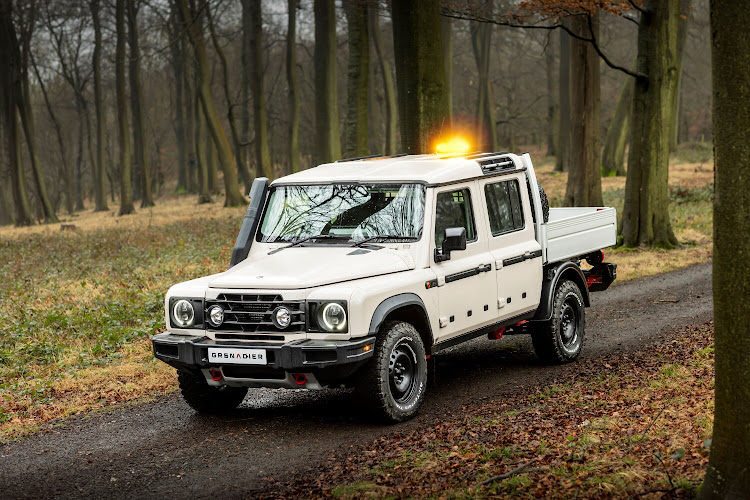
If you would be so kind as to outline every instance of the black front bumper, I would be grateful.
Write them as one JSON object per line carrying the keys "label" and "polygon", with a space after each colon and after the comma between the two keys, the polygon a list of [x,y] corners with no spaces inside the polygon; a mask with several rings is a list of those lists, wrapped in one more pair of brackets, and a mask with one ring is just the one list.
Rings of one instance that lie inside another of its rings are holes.
{"label": "black front bumper", "polygon": [[345,341],[329,341],[304,339],[282,344],[273,344],[259,341],[249,342],[227,341],[217,341],[204,337],[162,333],[152,337],[153,348],[155,357],[179,369],[200,369],[221,366],[215,362],[210,362],[208,358],[208,347],[243,349],[265,349],[267,364],[263,366],[267,369],[302,373],[314,371],[324,368],[348,365],[359,365],[373,356],[375,337],[367,337]]}

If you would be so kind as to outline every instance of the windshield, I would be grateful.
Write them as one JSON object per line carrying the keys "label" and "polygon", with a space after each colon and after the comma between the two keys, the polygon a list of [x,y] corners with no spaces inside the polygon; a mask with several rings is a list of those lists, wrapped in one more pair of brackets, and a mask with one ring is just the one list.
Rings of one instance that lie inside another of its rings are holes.
{"label": "windshield", "polygon": [[258,242],[293,242],[317,236],[325,236],[325,243],[341,241],[358,241],[383,235],[382,241],[418,240],[421,236],[424,212],[425,187],[418,184],[375,184],[369,185],[351,184],[279,186],[272,190],[258,236]]}

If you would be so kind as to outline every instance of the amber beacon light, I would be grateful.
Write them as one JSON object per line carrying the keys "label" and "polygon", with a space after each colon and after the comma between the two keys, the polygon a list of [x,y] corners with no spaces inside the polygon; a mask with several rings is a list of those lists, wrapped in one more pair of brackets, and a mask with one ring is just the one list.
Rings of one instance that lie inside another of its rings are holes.
{"label": "amber beacon light", "polygon": [[440,155],[453,154],[464,154],[470,152],[470,145],[469,141],[462,137],[458,136],[454,136],[445,141],[439,142],[436,146],[436,154]]}

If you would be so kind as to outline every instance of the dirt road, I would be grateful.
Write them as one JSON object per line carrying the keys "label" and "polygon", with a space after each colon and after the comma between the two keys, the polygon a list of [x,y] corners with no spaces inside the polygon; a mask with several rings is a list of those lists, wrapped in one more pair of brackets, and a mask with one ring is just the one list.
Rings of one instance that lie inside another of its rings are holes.
{"label": "dirt road", "polygon": [[[487,399],[498,398],[528,386],[548,384],[558,376],[576,368],[577,363],[560,367],[545,367],[538,363],[527,337],[519,336],[496,341],[478,339],[438,355],[437,383],[429,390],[420,418],[394,426],[371,425],[344,390],[298,391],[252,390],[240,410],[224,418],[196,416],[177,395],[163,398],[156,402],[68,420],[64,426],[20,442],[0,445],[0,498],[61,497],[92,498],[157,497],[261,496],[270,478],[283,481],[300,470],[314,466],[334,450],[385,435],[415,429]],[[579,364],[603,354],[639,349],[676,327],[712,320],[711,265],[706,264],[614,286],[610,290],[592,295],[592,306],[587,312],[587,339]]]}

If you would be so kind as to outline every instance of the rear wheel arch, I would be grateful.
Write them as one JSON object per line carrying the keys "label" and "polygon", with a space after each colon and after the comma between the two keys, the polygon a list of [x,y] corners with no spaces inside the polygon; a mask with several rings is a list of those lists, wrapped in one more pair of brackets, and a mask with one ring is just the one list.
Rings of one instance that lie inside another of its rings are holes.
{"label": "rear wheel arch", "polygon": [[539,306],[535,315],[531,321],[545,321],[551,318],[555,293],[560,283],[565,280],[569,280],[577,285],[581,293],[585,307],[590,307],[590,299],[586,279],[579,265],[571,261],[567,261],[556,265],[545,267],[543,276],[544,278]]}
{"label": "rear wheel arch", "polygon": [[381,302],[374,311],[370,324],[369,335],[377,335],[387,322],[405,322],[411,324],[419,333],[427,355],[432,354],[433,338],[432,331],[427,311],[423,301],[419,296],[413,293],[404,293],[387,298]]}

